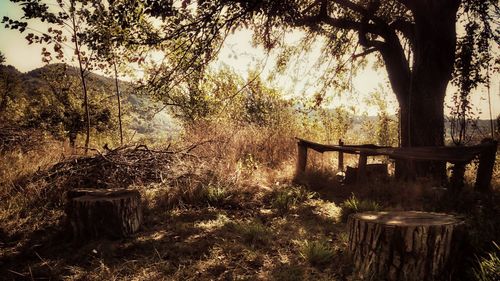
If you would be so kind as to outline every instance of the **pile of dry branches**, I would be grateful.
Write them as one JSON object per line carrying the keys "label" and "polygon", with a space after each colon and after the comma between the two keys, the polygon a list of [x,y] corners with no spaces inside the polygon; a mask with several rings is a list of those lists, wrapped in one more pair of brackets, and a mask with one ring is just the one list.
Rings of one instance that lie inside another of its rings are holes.
{"label": "pile of dry branches", "polygon": [[143,145],[122,147],[102,153],[96,150],[94,155],[67,159],[54,165],[46,171],[39,171],[30,180],[31,182],[35,181],[44,180],[50,185],[55,185],[64,189],[83,188],[125,188],[132,184],[146,184],[154,182],[163,182],[168,180],[173,161],[184,157],[189,154],[179,152],[175,152],[167,150],[151,150]]}

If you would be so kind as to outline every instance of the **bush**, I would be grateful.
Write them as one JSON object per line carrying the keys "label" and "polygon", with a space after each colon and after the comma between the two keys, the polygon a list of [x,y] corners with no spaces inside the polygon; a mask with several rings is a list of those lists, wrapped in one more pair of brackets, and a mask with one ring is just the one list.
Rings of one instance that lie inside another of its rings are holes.
{"label": "bush", "polygon": [[377,202],[370,200],[360,200],[353,195],[355,194],[352,194],[350,198],[344,201],[341,205],[341,221],[346,222],[350,214],[355,213],[369,211],[376,211],[380,210],[380,206]]}
{"label": "bush", "polygon": [[300,254],[310,265],[318,267],[322,267],[331,262],[335,254],[326,241],[306,241],[301,245]]}

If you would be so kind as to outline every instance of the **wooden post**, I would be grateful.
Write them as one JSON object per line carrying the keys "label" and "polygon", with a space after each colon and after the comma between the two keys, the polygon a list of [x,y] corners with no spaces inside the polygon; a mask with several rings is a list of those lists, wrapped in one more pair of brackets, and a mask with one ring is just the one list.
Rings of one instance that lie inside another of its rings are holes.
{"label": "wooden post", "polygon": [[358,183],[363,182],[366,178],[366,173],[367,155],[364,153],[360,153],[359,157],[358,166],[357,177],[357,181]]}
{"label": "wooden post", "polygon": [[482,152],[479,157],[479,166],[477,172],[476,178],[475,189],[477,191],[483,192],[487,192],[491,191],[491,180],[495,161],[498,142],[491,139],[485,139],[480,142],[483,144],[488,144],[488,146],[484,148]]}
{"label": "wooden post", "polygon": [[[344,169],[344,155],[342,151],[339,151],[338,154],[338,169],[339,171],[343,171]],[[343,146],[344,144],[342,140],[340,138],[339,140],[339,146]]]}
{"label": "wooden post", "polygon": [[349,239],[348,246],[348,253],[354,264],[354,280],[418,281],[453,280],[457,277],[461,260],[463,256],[463,248],[465,236],[465,224],[463,219],[447,214],[408,211],[404,212],[368,212],[349,215],[348,222]]}
{"label": "wooden post", "polygon": [[465,167],[466,163],[460,162],[456,162],[458,163],[453,163],[452,173],[450,181],[450,185],[451,189],[458,191],[462,190],[464,186],[464,179]]}
{"label": "wooden post", "polygon": [[298,147],[298,158],[297,162],[296,175],[300,175],[301,173],[305,172],[307,163],[307,146],[305,145],[300,141],[297,143]]}

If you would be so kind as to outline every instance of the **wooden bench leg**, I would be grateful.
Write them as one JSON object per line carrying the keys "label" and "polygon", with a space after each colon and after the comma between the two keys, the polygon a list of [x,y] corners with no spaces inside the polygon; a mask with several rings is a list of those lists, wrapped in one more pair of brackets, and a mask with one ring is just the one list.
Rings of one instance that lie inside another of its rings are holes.
{"label": "wooden bench leg", "polygon": [[[343,171],[344,169],[344,155],[342,151],[339,151],[338,154],[338,171]],[[344,144],[342,140],[340,138],[339,140],[339,146],[343,146]]]}
{"label": "wooden bench leg", "polygon": [[495,162],[497,148],[498,142],[490,140],[483,140],[482,143],[490,142],[491,145],[486,148],[479,156],[479,166],[477,172],[476,178],[475,189],[477,191],[483,192],[487,192],[491,191],[491,180],[494,166]]}
{"label": "wooden bench leg", "polygon": [[453,164],[452,173],[450,181],[450,185],[451,189],[459,191],[464,187],[464,179],[465,167],[466,163],[460,162],[459,163],[455,163]]}
{"label": "wooden bench leg", "polygon": [[300,175],[301,173],[305,172],[307,163],[307,147],[303,145],[299,142],[298,145],[298,157],[296,171],[296,176]]}
{"label": "wooden bench leg", "polygon": [[367,155],[363,153],[362,152],[359,156],[358,166],[357,181],[359,183],[365,181],[366,177],[366,169],[367,159]]}

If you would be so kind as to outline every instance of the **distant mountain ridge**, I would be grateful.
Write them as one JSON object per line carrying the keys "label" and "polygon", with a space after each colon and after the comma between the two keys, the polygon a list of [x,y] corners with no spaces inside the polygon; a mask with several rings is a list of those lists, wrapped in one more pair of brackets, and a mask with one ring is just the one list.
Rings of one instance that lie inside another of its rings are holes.
{"label": "distant mountain ridge", "polygon": [[[146,118],[145,109],[151,107],[161,107],[154,102],[150,98],[133,93],[133,84],[119,79],[119,85],[122,98],[122,108],[128,108],[127,116],[129,121],[127,127],[138,134],[153,134],[160,135],[169,134],[174,131],[178,131],[178,126],[176,121],[172,119],[166,111],[155,115],[152,119]],[[42,87],[46,87],[47,83],[44,79],[44,75],[52,72],[58,68],[65,67],[66,74],[73,77],[79,81],[79,69],[69,65],[60,63],[50,64],[34,69],[24,73],[10,65],[0,65],[0,72],[20,80],[22,94],[21,92],[16,95],[21,96],[25,96],[29,97],[37,93],[36,89]],[[115,79],[89,72],[86,75],[86,80],[87,88],[92,91],[104,92],[106,97],[114,103],[116,99],[115,86]]]}

